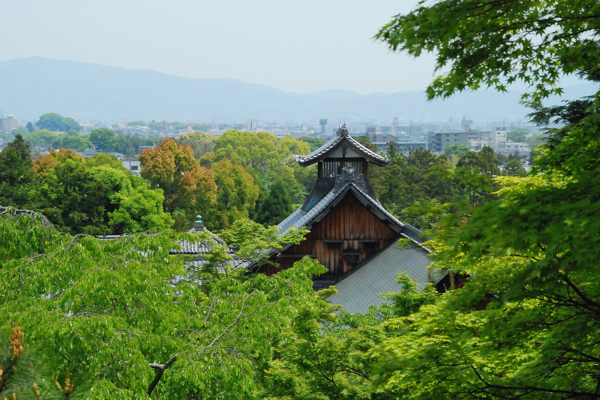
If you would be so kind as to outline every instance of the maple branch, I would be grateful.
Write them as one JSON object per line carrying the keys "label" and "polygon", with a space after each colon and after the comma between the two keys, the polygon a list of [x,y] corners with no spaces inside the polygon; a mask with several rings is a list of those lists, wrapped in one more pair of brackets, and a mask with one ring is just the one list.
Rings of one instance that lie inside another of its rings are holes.
{"label": "maple branch", "polygon": [[154,380],[150,384],[148,390],[148,395],[152,395],[151,394],[161,379],[163,375],[165,370],[169,368],[177,359],[177,355],[175,355],[164,364],[153,363],[149,363],[149,367],[153,368],[155,371],[155,376]]}
{"label": "maple branch", "polygon": [[600,399],[600,395],[590,393],[573,391],[569,390],[551,389],[542,388],[534,386],[525,385],[521,386],[506,386],[494,384],[487,382],[473,366],[470,367],[474,372],[479,380],[488,388],[502,390],[519,390],[533,392],[552,393],[569,395],[569,397],[582,397],[594,399]]}

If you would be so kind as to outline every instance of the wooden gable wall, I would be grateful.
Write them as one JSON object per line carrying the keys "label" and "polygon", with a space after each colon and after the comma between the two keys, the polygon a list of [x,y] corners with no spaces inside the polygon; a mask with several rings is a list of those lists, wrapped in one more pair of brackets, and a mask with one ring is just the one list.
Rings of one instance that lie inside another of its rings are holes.
{"label": "wooden gable wall", "polygon": [[315,279],[328,279],[339,276],[364,260],[378,253],[390,244],[398,239],[400,235],[393,230],[376,216],[355,197],[352,192],[348,192],[339,204],[333,209],[319,222],[315,223],[304,241],[287,249],[277,257],[271,259],[281,267],[263,266],[261,271],[269,275],[291,267],[293,263],[307,255],[314,257],[327,268],[329,272]]}

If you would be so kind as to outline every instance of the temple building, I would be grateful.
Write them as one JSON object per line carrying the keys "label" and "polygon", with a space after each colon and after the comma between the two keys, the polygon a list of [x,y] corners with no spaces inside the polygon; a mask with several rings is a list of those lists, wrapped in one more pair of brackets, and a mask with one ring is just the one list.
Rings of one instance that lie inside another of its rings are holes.
{"label": "temple building", "polygon": [[[430,262],[427,255],[430,250],[422,245],[421,232],[409,225],[401,222],[388,212],[378,201],[369,182],[369,167],[384,167],[389,163],[388,159],[370,150],[351,137],[344,125],[340,127],[335,137],[307,156],[295,156],[297,162],[304,167],[318,163],[318,180],[304,204],[279,224],[281,235],[293,227],[298,228],[305,227],[310,231],[302,243],[287,246],[270,258],[280,266],[264,265],[258,271],[270,275],[290,267],[304,256],[316,258],[329,272],[315,278],[315,289],[335,285],[339,293],[330,300],[336,304],[342,304],[350,312],[366,312],[369,306],[382,303],[381,293],[401,290],[395,280],[396,274],[405,271],[421,286],[430,281],[436,284],[441,281],[441,277],[432,275],[427,266]],[[410,240],[412,246],[400,247],[395,244],[402,238]]]}

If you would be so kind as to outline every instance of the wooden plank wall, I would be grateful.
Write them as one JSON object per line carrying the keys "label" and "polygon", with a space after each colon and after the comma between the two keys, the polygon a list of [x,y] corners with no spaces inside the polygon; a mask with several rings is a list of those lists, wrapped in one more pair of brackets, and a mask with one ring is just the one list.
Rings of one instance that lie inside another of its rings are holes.
{"label": "wooden plank wall", "polygon": [[[362,261],[376,254],[394,241],[398,240],[399,235],[378,218],[355,198],[355,196],[349,191],[345,198],[322,220],[314,225],[304,241],[289,248],[278,257],[273,259],[281,267],[264,266],[261,271],[269,275],[291,267],[294,263],[306,255],[313,256],[330,271],[318,278],[325,279],[340,276]],[[343,252],[356,252],[358,256],[356,264],[350,264],[344,259]]]}

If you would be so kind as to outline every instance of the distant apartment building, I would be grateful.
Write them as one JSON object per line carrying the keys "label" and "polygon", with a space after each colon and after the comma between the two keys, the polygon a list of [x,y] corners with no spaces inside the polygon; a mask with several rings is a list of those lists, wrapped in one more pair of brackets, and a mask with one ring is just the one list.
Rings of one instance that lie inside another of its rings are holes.
{"label": "distant apartment building", "polygon": [[389,142],[394,142],[397,151],[408,154],[410,150],[414,150],[421,147],[423,148],[427,148],[427,142],[422,140],[417,140],[410,135],[403,132],[394,134],[381,132],[370,136],[372,143],[376,145],[379,151],[385,151]]}
{"label": "distant apartment building", "polygon": [[479,151],[483,146],[491,147],[496,153],[513,154],[517,153],[522,155],[530,153],[530,148],[528,144],[524,142],[514,142],[507,139],[507,132],[505,127],[499,127],[492,132],[480,133],[478,138],[474,140],[471,140],[471,146],[472,150]]}
{"label": "distant apartment building", "polygon": [[134,175],[139,176],[141,171],[141,162],[140,162],[138,157],[123,157],[121,160],[124,167]]}
{"label": "distant apartment building", "polygon": [[8,115],[6,118],[2,118],[1,121],[1,126],[2,130],[6,132],[10,132],[13,130],[18,128],[18,119],[16,118],[12,115]]}
{"label": "distant apartment building", "polygon": [[377,133],[375,134],[371,134],[369,135],[372,142],[381,142],[386,143],[391,141],[395,142],[398,141],[398,135],[389,133]]}
{"label": "distant apartment building", "polygon": [[471,150],[476,152],[480,151],[483,147],[490,146],[490,142],[492,134],[492,132],[477,132],[471,135],[469,141]]}
{"label": "distant apartment building", "polygon": [[436,153],[443,153],[448,146],[457,144],[462,145],[469,147],[470,145],[469,141],[470,131],[456,131],[452,132],[428,132],[427,143],[428,149]]}
{"label": "distant apartment building", "polygon": [[257,125],[257,121],[252,119],[248,121],[247,128],[249,132],[256,132],[258,127]]}

